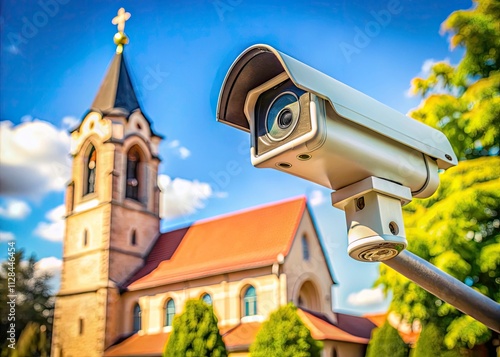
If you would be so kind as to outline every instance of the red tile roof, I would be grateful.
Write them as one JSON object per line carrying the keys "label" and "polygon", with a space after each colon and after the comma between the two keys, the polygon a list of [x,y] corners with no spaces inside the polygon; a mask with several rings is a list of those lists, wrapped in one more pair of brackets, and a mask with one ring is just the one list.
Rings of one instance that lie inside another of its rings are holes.
{"label": "red tile roof", "polygon": [[371,334],[373,329],[378,326],[369,319],[362,316],[357,316],[336,312],[336,326],[347,332],[357,336],[369,339],[371,338]]}
{"label": "red tile roof", "polygon": [[363,344],[368,344],[369,339],[353,335],[347,332],[325,320],[301,309],[298,309],[297,312],[299,316],[304,323],[309,329],[313,338],[317,340],[331,340],[349,342]]}
{"label": "red tile roof", "polygon": [[151,252],[144,267],[138,271],[128,285],[128,290],[136,290],[218,274],[271,265],[277,261],[277,256],[282,253],[285,258],[289,251],[299,224],[306,208],[306,197],[301,197],[227,215],[212,219],[196,222],[186,229],[165,233],[161,235]]}
{"label": "red tile roof", "polygon": [[371,321],[378,327],[379,327],[384,324],[387,319],[388,313],[386,312],[382,313],[371,313],[363,315],[363,317]]}
{"label": "red tile roof", "polygon": [[167,342],[170,333],[161,333],[140,335],[136,333],[123,341],[122,342],[107,349],[104,354],[105,357],[116,357],[139,356],[161,356]]}
{"label": "red tile roof", "polygon": [[406,344],[415,345],[420,335],[420,328],[415,332],[410,324],[398,321],[391,321],[392,319],[390,318],[391,314],[387,312],[385,313],[371,314],[367,314],[363,316],[365,318],[373,322],[377,327],[381,326],[387,321],[396,329],[403,340]]}
{"label": "red tile roof", "polygon": [[133,282],[145,276],[158,267],[158,266],[162,261],[170,259],[178,247],[185,235],[189,227],[187,227],[160,235],[150,251],[145,261],[145,263],[132,277],[129,281],[129,283]]}
{"label": "red tile roof", "polygon": [[223,333],[222,330],[223,339],[227,349],[232,352],[237,351],[248,351],[249,347],[253,342],[262,324],[261,322],[250,322],[240,324],[230,329]]}

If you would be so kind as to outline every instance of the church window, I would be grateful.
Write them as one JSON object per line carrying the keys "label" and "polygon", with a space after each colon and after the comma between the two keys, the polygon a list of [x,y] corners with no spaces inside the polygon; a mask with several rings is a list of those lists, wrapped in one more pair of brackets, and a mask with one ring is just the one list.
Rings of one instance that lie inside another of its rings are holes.
{"label": "church window", "polygon": [[172,326],[174,317],[175,315],[175,304],[173,300],[174,299],[169,299],[166,303],[164,308],[165,312],[164,326]]}
{"label": "church window", "polygon": [[137,303],[134,308],[133,323],[133,331],[135,332],[139,332],[137,331],[141,330],[141,309],[139,304]]}
{"label": "church window", "polygon": [[135,246],[137,243],[137,236],[135,228],[133,231],[132,229],[131,239],[130,241],[131,245]]}
{"label": "church window", "polygon": [[255,289],[253,286],[249,286],[246,290],[244,294],[243,300],[243,304],[244,316],[253,316],[257,314],[257,298]]}
{"label": "church window", "polygon": [[84,331],[84,320],[81,318],[79,318],[79,335],[82,335]]}
{"label": "church window", "polygon": [[94,145],[90,144],[87,150],[87,155],[85,155],[84,172],[84,195],[96,192],[95,191],[96,181],[97,159],[97,155]]}
{"label": "church window", "polygon": [[83,239],[83,245],[84,247],[88,245],[88,233],[87,229],[84,230]]}
{"label": "church window", "polygon": [[306,261],[308,261],[310,257],[310,254],[308,241],[306,236],[302,236],[302,247],[303,259]]}
{"label": "church window", "polygon": [[140,155],[138,147],[132,147],[129,151],[127,155],[127,160],[126,183],[126,197],[136,200],[139,200],[139,193],[141,188],[140,167]]}
{"label": "church window", "polygon": [[206,293],[202,295],[201,300],[207,304],[210,305],[212,305],[212,300],[211,296],[207,293]]}

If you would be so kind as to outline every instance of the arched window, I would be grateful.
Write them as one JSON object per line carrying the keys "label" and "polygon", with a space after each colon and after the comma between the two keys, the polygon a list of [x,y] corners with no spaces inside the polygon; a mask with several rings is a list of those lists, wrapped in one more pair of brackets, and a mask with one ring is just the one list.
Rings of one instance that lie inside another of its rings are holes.
{"label": "arched window", "polygon": [[84,230],[83,239],[83,245],[85,248],[88,244],[88,233],[87,229]]}
{"label": "arched window", "polygon": [[175,315],[175,304],[173,300],[174,299],[169,299],[166,303],[164,308],[165,312],[164,326],[172,326],[174,317]]}
{"label": "arched window", "polygon": [[141,324],[141,309],[139,304],[137,302],[134,308],[133,323],[133,332],[137,332],[141,330],[142,325]]}
{"label": "arched window", "polygon": [[129,151],[127,155],[127,160],[126,183],[126,197],[139,201],[139,195],[141,187],[140,166],[140,160],[141,156],[138,148],[134,145]]}
{"label": "arched window", "polygon": [[243,297],[243,308],[244,316],[253,316],[257,314],[257,300],[256,291],[254,287],[253,286],[249,286],[246,290]]}
{"label": "arched window", "polygon": [[96,179],[97,161],[97,155],[94,145],[90,144],[87,150],[87,154],[85,155],[84,170],[84,195],[90,194],[95,192]]}
{"label": "arched window", "polygon": [[202,295],[201,300],[207,304],[210,305],[212,305],[212,300],[211,296],[207,293],[206,293]]}
{"label": "arched window", "polygon": [[130,241],[130,244],[134,246],[137,244],[137,236],[135,228],[134,230],[132,230]]}
{"label": "arched window", "polygon": [[306,235],[302,236],[302,247],[303,259],[306,261],[308,261],[310,257],[310,254],[308,241]]}

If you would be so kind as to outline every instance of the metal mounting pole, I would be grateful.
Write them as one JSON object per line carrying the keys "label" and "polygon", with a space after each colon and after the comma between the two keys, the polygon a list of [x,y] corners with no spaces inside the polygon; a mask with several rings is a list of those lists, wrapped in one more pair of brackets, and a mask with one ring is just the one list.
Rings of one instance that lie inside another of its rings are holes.
{"label": "metal mounting pole", "polygon": [[481,322],[493,330],[500,333],[500,305],[491,299],[466,285],[455,278],[447,274],[425,260],[408,251],[403,251],[398,256],[382,262],[408,278],[429,292],[457,308],[457,309]]}

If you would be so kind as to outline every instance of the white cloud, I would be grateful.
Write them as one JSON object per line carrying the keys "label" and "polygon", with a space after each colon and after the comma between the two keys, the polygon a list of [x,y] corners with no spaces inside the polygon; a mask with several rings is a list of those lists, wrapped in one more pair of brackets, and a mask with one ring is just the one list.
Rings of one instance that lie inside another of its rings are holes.
{"label": "white cloud", "polygon": [[163,218],[174,218],[191,214],[205,207],[205,201],[214,195],[210,185],[207,183],[196,181],[198,180],[191,181],[179,178],[172,179],[166,175],[159,175],[158,182],[161,191],[160,206],[160,216]]}
{"label": "white cloud", "polygon": [[50,222],[40,222],[35,229],[34,234],[44,239],[55,242],[59,242],[63,240],[65,227],[64,215],[65,215],[65,205],[59,205],[47,213],[46,217]]}
{"label": "white cloud", "polygon": [[38,274],[40,274],[47,273],[52,275],[59,274],[62,268],[62,260],[55,257],[46,257],[48,258],[43,258],[39,260],[39,261],[35,263],[35,268]]}
{"label": "white cloud", "polygon": [[60,281],[61,277],[62,265],[62,260],[55,257],[48,257],[41,259],[35,263],[35,275],[40,276],[46,274],[50,274],[51,278],[48,282],[48,284],[52,289],[53,292],[59,290]]}
{"label": "white cloud", "polygon": [[181,158],[184,159],[185,159],[190,156],[191,153],[190,150],[185,147],[180,147],[178,151]]}
{"label": "white cloud", "polygon": [[308,199],[309,204],[313,207],[318,206],[322,204],[326,201],[325,197],[322,192],[323,191],[317,190],[315,190],[311,192]]}
{"label": "white cloud", "polygon": [[0,194],[21,196],[38,199],[48,192],[63,190],[70,176],[71,162],[69,155],[70,138],[67,132],[59,129],[47,122],[38,120],[30,121],[28,116],[25,121],[15,126],[9,121],[0,121],[0,161],[2,165],[0,172],[0,180],[2,184],[0,188]]}
{"label": "white cloud", "polygon": [[385,298],[384,294],[381,288],[376,288],[372,289],[362,289],[360,292],[352,293],[348,296],[347,301],[350,304],[354,306],[363,306],[374,305],[379,304],[384,302]]}
{"label": "white cloud", "polygon": [[422,76],[427,77],[430,73],[432,66],[437,63],[437,61],[431,58],[432,59],[427,59],[423,62],[419,76]]}
{"label": "white cloud", "polygon": [[185,159],[191,155],[191,153],[189,149],[184,146],[182,146],[179,140],[173,140],[167,144],[167,146],[174,154],[178,156],[182,159]]}
{"label": "white cloud", "polygon": [[78,118],[70,116],[67,116],[62,119],[62,125],[67,129],[74,129],[80,122],[80,120]]}
{"label": "white cloud", "polygon": [[12,232],[0,231],[0,242],[6,242],[14,240],[15,238],[14,234]]}
{"label": "white cloud", "polygon": [[31,211],[31,209],[28,204],[23,201],[17,200],[8,200],[5,207],[0,206],[0,216],[10,219],[22,219],[26,217]]}
{"label": "white cloud", "polygon": [[171,148],[175,148],[179,147],[180,143],[180,141],[178,140],[174,140],[170,142],[169,141],[168,147]]}

